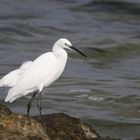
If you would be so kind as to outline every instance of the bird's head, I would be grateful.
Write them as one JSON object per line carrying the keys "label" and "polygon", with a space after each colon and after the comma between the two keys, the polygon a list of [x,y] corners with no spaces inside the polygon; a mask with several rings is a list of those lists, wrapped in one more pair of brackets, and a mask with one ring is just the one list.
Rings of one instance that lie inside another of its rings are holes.
{"label": "bird's head", "polygon": [[69,48],[73,46],[72,45],[71,43],[68,39],[62,38],[58,40],[58,42],[57,40],[55,44],[58,44],[56,45],[64,49],[71,49]]}
{"label": "bird's head", "polygon": [[58,46],[64,49],[75,50],[76,51],[85,57],[86,57],[86,55],[74,47],[73,47],[71,43],[68,39],[62,38],[60,39],[57,41],[56,40],[55,46]]}

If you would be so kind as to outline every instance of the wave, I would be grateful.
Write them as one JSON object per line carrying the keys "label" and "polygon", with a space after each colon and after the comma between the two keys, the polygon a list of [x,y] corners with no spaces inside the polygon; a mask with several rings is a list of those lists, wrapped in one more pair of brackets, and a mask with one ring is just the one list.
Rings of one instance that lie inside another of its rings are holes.
{"label": "wave", "polygon": [[121,1],[103,0],[95,0],[93,1],[92,1],[79,7],[78,9],[81,11],[84,10],[82,11],[93,12],[99,11],[102,12],[109,12],[126,13],[139,15],[140,13],[140,4],[136,3],[128,2]]}

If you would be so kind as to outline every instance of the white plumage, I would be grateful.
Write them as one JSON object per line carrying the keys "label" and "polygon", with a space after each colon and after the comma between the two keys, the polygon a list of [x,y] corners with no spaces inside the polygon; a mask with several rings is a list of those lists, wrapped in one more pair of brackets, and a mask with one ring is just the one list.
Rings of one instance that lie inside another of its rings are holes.
{"label": "white plumage", "polygon": [[25,62],[17,69],[10,72],[6,75],[0,80],[0,87],[13,87],[16,83],[22,74],[29,66],[30,64],[31,66],[32,61],[27,61]]}
{"label": "white plumage", "polygon": [[[41,55],[33,61],[26,61],[28,62],[22,64],[20,68],[13,71],[8,74],[2,78],[0,82],[0,86],[7,86],[11,87],[5,99],[5,102],[12,102],[18,98],[25,96],[30,93],[34,93],[38,91],[41,92],[44,87],[47,87],[57,79],[59,78],[63,71],[65,67],[67,59],[67,51],[66,53],[65,48],[68,49],[73,49],[77,51],[84,56],[86,56],[84,54],[72,46],[72,44],[66,39],[59,39],[54,45],[52,49],[52,52],[48,52]],[[32,101],[29,101],[27,111],[28,116],[31,104]],[[39,107],[40,114],[41,114],[41,110],[40,103],[38,103]]]}
{"label": "white plumage", "polygon": [[[59,43],[61,46],[61,43],[65,40],[63,39],[62,39],[55,43],[55,44],[53,48],[53,52],[48,52],[44,54],[43,54],[33,61],[31,65],[25,70],[17,81],[15,85],[9,91],[7,96],[6,97],[5,102],[11,102],[15,100],[20,97],[25,96],[29,93],[39,90],[41,92],[43,88],[43,87],[48,86],[57,79],[58,79],[62,72],[63,72],[66,62],[67,58],[67,54],[65,50],[57,44]],[[67,40],[64,41],[71,45]]]}

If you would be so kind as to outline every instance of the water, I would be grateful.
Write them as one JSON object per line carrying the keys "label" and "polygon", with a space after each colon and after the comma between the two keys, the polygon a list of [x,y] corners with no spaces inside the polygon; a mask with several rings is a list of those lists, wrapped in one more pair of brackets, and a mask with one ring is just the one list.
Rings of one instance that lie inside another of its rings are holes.
{"label": "water", "polygon": [[[127,140],[131,140],[140,136],[139,132],[140,128],[140,60],[140,4],[139,0],[106,1],[98,0],[94,1],[88,0],[70,0],[64,1],[52,0],[1,0],[0,3],[0,77],[4,76],[8,72],[16,68],[24,61],[33,60],[42,53],[50,50],[53,44],[58,38],[65,37],[69,39],[73,44],[75,46],[83,51],[87,54],[88,58],[85,59],[77,54],[69,53],[70,57],[65,71],[59,81],[55,82],[52,86],[43,91],[44,95],[42,100],[43,110],[46,113],[62,112],[67,113],[73,116],[78,117],[92,125],[102,136],[110,135],[110,136]],[[26,98],[22,98],[10,104],[7,104],[13,111],[25,113],[26,111],[26,105],[28,100]],[[7,93],[7,89],[1,88],[1,93],[0,97],[1,103],[4,103],[4,99]],[[35,102],[33,102],[32,114],[38,114]],[[94,52],[92,48],[99,48],[105,50],[105,53]]]}

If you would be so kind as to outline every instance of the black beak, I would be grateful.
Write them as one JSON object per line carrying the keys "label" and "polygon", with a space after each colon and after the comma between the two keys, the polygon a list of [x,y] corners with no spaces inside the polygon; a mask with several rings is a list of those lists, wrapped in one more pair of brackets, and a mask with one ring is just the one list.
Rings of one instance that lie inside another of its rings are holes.
{"label": "black beak", "polygon": [[88,57],[86,55],[74,47],[71,46],[70,48],[76,51],[85,57]]}

